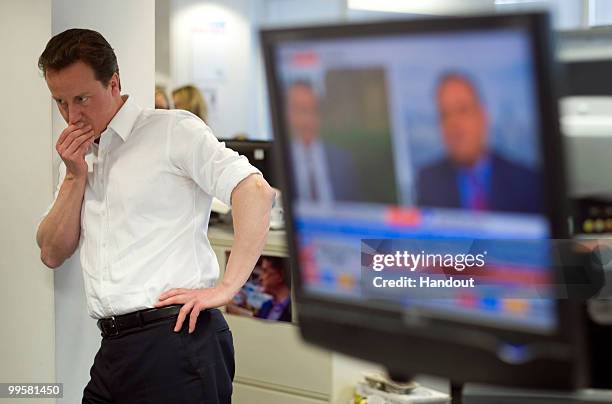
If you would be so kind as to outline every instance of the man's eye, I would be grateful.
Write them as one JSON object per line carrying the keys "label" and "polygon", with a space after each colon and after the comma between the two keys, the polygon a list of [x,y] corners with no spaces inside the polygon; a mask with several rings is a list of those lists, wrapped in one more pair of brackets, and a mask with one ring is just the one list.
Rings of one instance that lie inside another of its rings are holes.
{"label": "man's eye", "polygon": [[79,101],[80,103],[84,103],[88,101],[89,99],[89,97],[85,97],[87,96],[83,97],[79,97]]}

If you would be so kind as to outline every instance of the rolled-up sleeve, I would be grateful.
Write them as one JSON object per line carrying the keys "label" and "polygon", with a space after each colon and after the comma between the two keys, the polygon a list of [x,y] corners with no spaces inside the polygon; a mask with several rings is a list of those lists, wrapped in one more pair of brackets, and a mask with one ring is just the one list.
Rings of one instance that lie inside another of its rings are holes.
{"label": "rolled-up sleeve", "polygon": [[180,111],[177,115],[168,135],[168,153],[170,163],[177,169],[194,180],[203,191],[230,206],[231,200],[231,193],[238,183],[251,174],[262,174],[259,170],[250,164],[247,158],[228,148],[216,138],[209,127],[202,121],[190,113]]}

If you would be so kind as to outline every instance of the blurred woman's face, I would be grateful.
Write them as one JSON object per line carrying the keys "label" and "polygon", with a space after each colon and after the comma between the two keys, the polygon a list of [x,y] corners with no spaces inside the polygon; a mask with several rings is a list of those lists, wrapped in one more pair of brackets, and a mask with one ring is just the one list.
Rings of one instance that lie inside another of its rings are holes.
{"label": "blurred woman's face", "polygon": [[169,109],[169,106],[167,101],[163,94],[159,93],[155,93],[155,108],[158,109]]}

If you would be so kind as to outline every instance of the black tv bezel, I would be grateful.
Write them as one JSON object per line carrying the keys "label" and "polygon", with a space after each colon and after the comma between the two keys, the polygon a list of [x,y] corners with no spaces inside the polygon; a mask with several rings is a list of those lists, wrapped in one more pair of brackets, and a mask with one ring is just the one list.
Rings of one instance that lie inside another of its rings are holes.
{"label": "black tv bezel", "polygon": [[[394,310],[390,307],[378,308],[344,302],[310,293],[304,290],[299,268],[297,242],[292,220],[293,214],[290,198],[294,193],[293,184],[289,179],[291,171],[289,135],[283,136],[287,127],[281,108],[284,103],[281,83],[277,81],[275,46],[286,42],[412,34],[440,33],[509,28],[524,29],[530,36],[536,79],[537,100],[544,178],[548,179],[543,190],[547,216],[550,222],[552,238],[559,239],[569,238],[567,221],[568,209],[563,143],[559,125],[558,103],[546,100],[558,100],[557,85],[559,72],[554,60],[554,45],[549,15],[544,12],[519,13],[418,19],[274,29],[265,29],[259,33],[265,65],[271,116],[278,164],[280,181],[284,194],[285,221],[298,318],[307,327],[301,327],[301,333],[307,341],[332,349],[385,363],[387,359],[378,357],[372,352],[356,352],[346,344],[336,344],[314,327],[318,324],[340,324],[354,331],[368,323],[369,329],[409,336],[413,333],[415,338],[422,338],[422,328],[417,328],[405,321],[401,310]],[[587,380],[586,343],[583,330],[584,318],[583,302],[557,300],[557,327],[555,332],[547,334],[453,321],[432,317],[426,318],[426,330],[435,333],[437,329],[446,334],[450,328],[491,335],[501,339],[516,342],[553,343],[568,349],[567,365],[572,375],[559,375],[549,386],[562,388],[584,386]],[[518,372],[528,372],[531,368],[527,365],[510,365]],[[461,348],[461,343],[446,349],[452,353]],[[430,372],[451,378],[453,372]],[[558,273],[557,281],[562,282],[562,274]],[[461,375],[455,374],[454,379],[461,380]],[[439,348],[441,354],[445,349]]]}

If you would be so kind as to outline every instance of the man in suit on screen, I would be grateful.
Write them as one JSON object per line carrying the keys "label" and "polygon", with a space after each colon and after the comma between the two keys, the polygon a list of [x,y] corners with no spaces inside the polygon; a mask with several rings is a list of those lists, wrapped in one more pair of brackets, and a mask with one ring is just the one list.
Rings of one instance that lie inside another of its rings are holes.
{"label": "man in suit on screen", "polygon": [[479,211],[493,211],[535,213],[543,211],[541,200],[541,182],[537,172],[516,162],[511,161],[489,147],[489,120],[487,111],[473,82],[465,75],[453,72],[442,76],[437,87],[437,103],[443,143],[446,150],[446,156],[420,170],[417,179],[417,202],[419,206],[429,207],[458,208]]}
{"label": "man in suit on screen", "polygon": [[360,201],[360,193],[357,180],[358,172],[352,155],[347,151],[321,139],[321,119],[318,96],[308,81],[296,81],[287,86],[286,97],[287,119],[292,138],[292,152],[297,194],[301,199],[315,202],[352,201]]}

